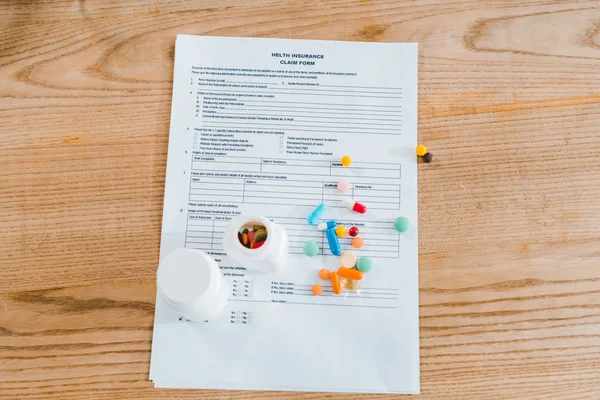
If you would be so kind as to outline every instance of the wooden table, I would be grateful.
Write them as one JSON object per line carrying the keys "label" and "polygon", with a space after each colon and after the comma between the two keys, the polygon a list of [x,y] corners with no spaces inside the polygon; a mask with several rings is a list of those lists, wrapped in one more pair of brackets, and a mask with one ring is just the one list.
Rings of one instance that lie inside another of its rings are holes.
{"label": "wooden table", "polygon": [[[0,392],[1,399],[245,399],[341,399],[345,395],[276,393],[154,390],[148,379],[151,340],[171,98],[175,34],[215,35],[400,42],[419,42],[419,137],[437,157],[433,163],[419,165],[422,399],[599,399],[600,395],[600,9],[599,1],[331,0],[327,1],[233,0],[209,1],[25,1],[10,0],[0,3]],[[352,398],[387,399],[397,397],[361,395]]]}

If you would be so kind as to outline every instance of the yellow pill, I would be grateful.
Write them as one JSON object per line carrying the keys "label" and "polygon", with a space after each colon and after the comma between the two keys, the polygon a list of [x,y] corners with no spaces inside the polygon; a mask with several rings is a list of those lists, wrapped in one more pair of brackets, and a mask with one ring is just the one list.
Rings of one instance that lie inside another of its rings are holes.
{"label": "yellow pill", "polygon": [[351,157],[347,156],[343,156],[341,160],[341,164],[346,167],[351,165],[352,161]]}
{"label": "yellow pill", "polygon": [[417,156],[421,157],[425,155],[427,152],[427,150],[425,146],[423,145],[418,145],[416,148],[416,152]]}
{"label": "yellow pill", "polygon": [[338,237],[342,237],[346,235],[346,230],[344,226],[339,225],[335,228],[335,232]]}
{"label": "yellow pill", "polygon": [[358,281],[350,279],[343,279],[341,283],[342,287],[348,290],[354,291],[360,289],[360,284]]}

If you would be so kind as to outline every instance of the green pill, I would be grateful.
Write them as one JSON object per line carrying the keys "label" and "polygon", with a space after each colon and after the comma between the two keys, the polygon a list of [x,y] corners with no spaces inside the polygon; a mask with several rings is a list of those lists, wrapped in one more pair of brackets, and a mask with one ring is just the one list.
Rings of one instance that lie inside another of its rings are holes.
{"label": "green pill", "polygon": [[362,257],[358,259],[357,264],[357,269],[363,272],[367,272],[371,271],[373,264],[373,262],[371,258],[367,257]]}
{"label": "green pill", "polygon": [[305,255],[311,257],[316,256],[319,250],[319,247],[315,240],[310,240],[306,242],[305,243],[303,247],[303,251]]}
{"label": "green pill", "polygon": [[397,231],[401,233],[405,232],[409,229],[410,225],[410,224],[409,220],[405,217],[402,216],[397,218],[396,219],[394,223],[394,227]]}

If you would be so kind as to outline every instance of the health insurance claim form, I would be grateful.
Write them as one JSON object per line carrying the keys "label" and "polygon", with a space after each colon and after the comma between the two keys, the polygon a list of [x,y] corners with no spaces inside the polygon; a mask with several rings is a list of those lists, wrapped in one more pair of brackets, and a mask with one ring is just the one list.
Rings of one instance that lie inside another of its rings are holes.
{"label": "health insurance claim form", "polygon": [[[201,249],[216,258],[232,289],[226,310],[215,319],[204,323],[186,322],[157,299],[150,376],[156,387],[394,393],[419,393],[418,290],[416,128],[417,44],[406,44],[211,37],[178,35],[176,44],[173,97],[161,247],[161,258],[178,247]],[[222,235],[229,220],[239,213],[264,215],[286,228],[290,242],[289,264],[282,273],[254,274],[229,261],[222,247]],[[348,236],[340,238],[342,249],[355,251],[359,257],[373,257],[374,268],[365,275],[359,291],[334,295],[328,282],[321,281],[317,275],[319,268],[338,269],[339,257],[331,255],[324,234],[306,223],[307,216],[321,201],[329,206],[323,219],[358,227],[365,247],[353,250]],[[351,197],[369,207],[365,215],[354,213],[341,206],[343,197]],[[394,230],[393,221],[399,214],[408,217],[413,227],[401,236]],[[321,249],[318,256],[310,258],[301,253],[305,240],[316,239]],[[336,184],[345,177],[351,183],[348,195],[337,192]],[[322,283],[325,293],[315,297],[310,290],[313,284]],[[339,161],[344,154],[353,158],[351,167],[342,167]]]}

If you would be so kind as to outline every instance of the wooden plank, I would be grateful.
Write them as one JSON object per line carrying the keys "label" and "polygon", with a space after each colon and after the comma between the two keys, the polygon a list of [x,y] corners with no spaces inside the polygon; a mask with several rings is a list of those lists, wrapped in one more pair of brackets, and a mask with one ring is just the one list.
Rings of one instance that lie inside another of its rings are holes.
{"label": "wooden plank", "polygon": [[[422,398],[517,399],[596,399],[600,397],[600,169],[598,130],[600,123],[600,6],[597,1],[505,1],[362,1],[352,0],[288,2],[260,0],[212,2],[104,0],[91,1],[0,2],[0,351],[0,396],[4,399],[70,399],[249,398],[338,399],[345,395],[262,392],[173,391],[153,390],[148,375],[155,290],[153,282],[158,256],[172,85],[174,40],[177,33],[213,35],[400,42],[419,41],[419,138],[436,155],[433,164],[419,164]],[[356,395],[351,398],[397,398],[393,396]]]}

